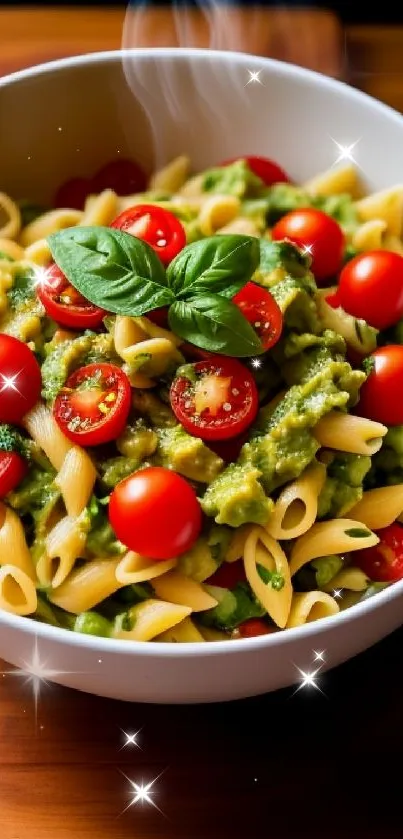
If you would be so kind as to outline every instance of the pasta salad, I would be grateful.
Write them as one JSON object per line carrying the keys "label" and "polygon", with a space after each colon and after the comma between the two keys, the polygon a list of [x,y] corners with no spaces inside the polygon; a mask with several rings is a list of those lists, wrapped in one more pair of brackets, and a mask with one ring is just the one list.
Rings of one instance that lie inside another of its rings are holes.
{"label": "pasta salad", "polygon": [[52,208],[42,208],[0,192],[0,609],[77,632],[134,641],[201,642],[252,637],[295,627],[335,614],[403,578],[403,293],[403,188],[394,188],[366,196],[354,164],[333,168],[302,185],[293,183],[281,166],[263,157],[240,157],[194,175],[189,158],[183,154],[147,179],[139,167],[129,161],[108,164],[91,179],[75,179],[61,185]]}

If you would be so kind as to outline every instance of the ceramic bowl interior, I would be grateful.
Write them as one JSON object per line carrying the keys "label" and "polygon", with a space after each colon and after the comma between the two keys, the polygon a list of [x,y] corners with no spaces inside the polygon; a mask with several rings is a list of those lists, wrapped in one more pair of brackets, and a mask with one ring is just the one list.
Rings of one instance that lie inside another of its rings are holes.
{"label": "ceramic bowl interior", "polygon": [[[37,67],[0,79],[0,188],[16,197],[48,203],[58,185],[69,177],[92,174],[104,162],[119,157],[133,157],[150,172],[180,153],[189,153],[195,170],[241,154],[262,154],[277,160],[298,183],[336,164],[342,148],[354,145],[354,156],[368,192],[397,184],[403,171],[403,118],[386,106],[341,83],[294,66],[236,53],[195,50],[146,49],[84,56]],[[239,641],[175,645],[118,641],[79,635],[6,614],[0,614],[0,657],[17,666],[31,660],[36,644],[40,657],[54,672],[53,681],[86,691],[125,700],[160,703],[184,703],[228,700],[264,693],[296,682],[299,668],[312,670],[313,650],[326,650],[323,670],[354,656],[400,626],[403,601],[403,581],[371,599],[336,616],[270,636]]]}

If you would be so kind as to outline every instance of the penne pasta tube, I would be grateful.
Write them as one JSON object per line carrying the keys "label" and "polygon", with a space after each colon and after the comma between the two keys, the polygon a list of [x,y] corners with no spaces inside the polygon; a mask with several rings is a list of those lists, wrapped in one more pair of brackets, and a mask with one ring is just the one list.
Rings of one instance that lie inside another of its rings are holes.
{"label": "penne pasta tube", "polygon": [[340,518],[317,523],[294,543],[290,557],[290,572],[292,577],[304,565],[316,558],[347,553],[377,545],[380,538],[356,520]]}
{"label": "penne pasta tube", "polygon": [[72,571],[68,577],[58,588],[53,590],[49,596],[50,601],[60,608],[73,614],[78,614],[92,609],[109,596],[115,593],[123,585],[116,579],[116,570],[120,560],[95,559],[88,562],[81,567]]}
{"label": "penne pasta tube", "polygon": [[[254,527],[246,540],[244,552],[244,564],[246,577],[255,595],[273,620],[281,628],[285,628],[291,606],[292,590],[289,565],[287,558],[279,544],[262,528]],[[277,575],[277,583],[275,587],[269,582],[264,582],[258,571],[258,564],[268,571]]]}
{"label": "penne pasta tube", "polygon": [[371,456],[380,450],[384,438],[388,431],[387,427],[378,422],[374,422],[365,418],[333,411],[323,417],[314,428],[314,436],[321,446],[345,452]]}
{"label": "penne pasta tube", "polygon": [[204,611],[212,608],[216,606],[218,601],[207,592],[202,585],[189,577],[176,570],[172,570],[154,579],[153,586],[155,593],[160,599],[180,605],[188,606],[194,612]]}
{"label": "penne pasta tube", "polygon": [[314,463],[307,468],[298,479],[287,486],[282,491],[266,526],[267,533],[277,540],[290,540],[300,536],[311,528],[316,519],[318,507],[318,498],[326,477],[326,470],[323,463]]}
{"label": "penne pasta tube", "polygon": [[403,513],[403,484],[399,484],[365,491],[360,501],[349,511],[350,516],[365,525],[371,530],[380,530],[392,524]]}
{"label": "penne pasta tube", "polygon": [[334,615],[339,612],[339,607],[335,599],[325,592],[319,591],[312,591],[301,593],[294,593],[286,628],[294,628],[305,624],[314,621]]}
{"label": "penne pasta tube", "polygon": [[128,640],[149,641],[183,621],[191,612],[190,608],[182,605],[178,605],[154,599],[150,599],[138,604],[129,610],[129,617],[132,623],[132,630],[115,629],[112,634],[113,637]]}
{"label": "penne pasta tube", "polygon": [[177,558],[167,560],[159,561],[144,557],[130,550],[119,562],[116,569],[116,578],[121,585],[126,585],[143,582],[153,579],[162,575],[173,569],[177,563]]}
{"label": "penne pasta tube", "polygon": [[35,580],[35,570],[30,552],[27,544],[23,526],[17,514],[10,508],[5,505],[0,501],[0,565],[8,565],[12,559],[13,567],[17,568],[26,576],[32,580]]}
{"label": "penne pasta tube", "polygon": [[0,609],[13,614],[23,616],[27,616],[32,614],[36,611],[37,605],[37,594],[34,582],[24,571],[12,564],[5,564],[0,569]]}

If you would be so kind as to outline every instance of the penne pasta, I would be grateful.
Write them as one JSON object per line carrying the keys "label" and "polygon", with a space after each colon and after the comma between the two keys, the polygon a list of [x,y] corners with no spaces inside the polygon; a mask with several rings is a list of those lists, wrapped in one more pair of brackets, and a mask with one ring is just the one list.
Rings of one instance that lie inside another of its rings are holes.
{"label": "penne pasta", "polygon": [[116,570],[120,560],[95,559],[86,563],[81,567],[73,570],[60,586],[52,591],[49,596],[50,602],[69,613],[77,615],[92,609],[108,597],[116,592],[122,585],[116,577]]}
{"label": "penne pasta", "polygon": [[339,611],[339,606],[335,599],[325,592],[319,591],[312,591],[301,593],[294,593],[287,623],[287,628],[294,628],[310,622],[336,615]]}
{"label": "penne pasta", "polygon": [[18,206],[9,196],[4,193],[0,192],[0,220],[5,216],[5,222],[0,221],[0,238],[5,239],[15,239],[18,237],[21,227],[21,214]]}
{"label": "penne pasta", "polygon": [[381,448],[383,440],[388,430],[386,426],[361,417],[334,411],[324,416],[314,428],[314,435],[317,441],[324,447],[350,453],[373,456]]}
{"label": "penne pasta", "polygon": [[37,218],[25,227],[22,231],[19,240],[19,242],[23,248],[27,248],[39,240],[45,239],[52,234],[63,229],[75,226],[80,224],[83,217],[83,213],[77,210],[63,209],[56,209],[42,215]]}
{"label": "penne pasta", "polygon": [[62,467],[66,456],[72,447],[72,443],[65,437],[56,422],[50,409],[44,404],[40,402],[24,417],[23,424],[25,428],[32,438],[45,453],[54,468],[58,471]]}
{"label": "penne pasta", "polygon": [[116,193],[112,189],[107,189],[96,196],[91,196],[87,201],[80,222],[80,226],[109,226],[118,214],[118,198]]}
{"label": "penne pasta", "polygon": [[74,446],[67,452],[60,469],[55,479],[55,485],[60,489],[66,508],[68,515],[73,518],[80,515],[87,505],[90,499],[94,486],[96,478],[96,470],[88,454],[80,447]]}
{"label": "penne pasta", "polygon": [[172,570],[154,579],[153,586],[155,593],[160,599],[181,605],[187,606],[192,609],[192,612],[201,612],[215,607],[218,601],[208,593],[200,583],[175,570]]}
{"label": "penne pasta", "polygon": [[[292,599],[292,590],[289,565],[287,558],[280,546],[263,528],[254,527],[246,540],[244,552],[244,560],[245,574],[253,592],[275,623],[282,629],[286,626]],[[278,586],[274,587],[271,582],[265,583],[259,573],[258,564],[271,573],[276,573],[278,577]]]}
{"label": "penne pasta", "polygon": [[360,500],[349,512],[351,517],[361,522],[370,529],[375,531],[383,529],[399,518],[403,511],[403,484],[398,484],[385,487],[372,489],[365,492]]}
{"label": "penne pasta", "polygon": [[359,198],[362,193],[362,187],[359,181],[358,172],[356,166],[351,163],[346,163],[337,167],[333,167],[318,175],[312,178],[303,185],[304,190],[311,195],[329,196],[343,194],[348,194],[355,198]]}
{"label": "penne pasta", "polygon": [[0,567],[0,609],[13,614],[23,616],[31,615],[36,611],[37,605],[37,595],[35,585],[31,578],[21,569],[12,564],[5,564]]}
{"label": "penne pasta", "polygon": [[297,538],[310,529],[316,520],[318,507],[318,498],[326,477],[326,470],[324,465],[320,463],[314,463],[308,467],[297,480],[290,484],[281,492],[274,509],[265,528],[271,537],[277,540],[288,540]]}
{"label": "penne pasta", "polygon": [[149,190],[171,193],[176,193],[181,189],[188,179],[190,170],[190,158],[186,155],[180,155],[172,160],[165,166],[156,171],[149,180]]}
{"label": "penne pasta", "polygon": [[11,559],[14,567],[19,569],[26,576],[33,580],[35,579],[35,571],[30,551],[27,544],[23,526],[17,514],[10,507],[6,507],[0,500],[0,566],[4,565],[8,565]]}
{"label": "penne pasta", "polygon": [[134,552],[130,551],[121,559],[116,568],[116,578],[121,585],[126,585],[144,582],[160,576],[175,568],[177,562],[176,558],[161,561],[157,561],[143,557]]}
{"label": "penne pasta", "polygon": [[363,526],[361,522],[345,518],[341,518],[317,523],[308,532],[295,541],[290,556],[290,572],[293,577],[301,567],[316,558],[333,555],[343,554],[373,546],[379,543],[379,537]]}
{"label": "penne pasta", "polygon": [[131,630],[118,629],[113,632],[113,637],[126,640],[149,641],[155,638],[180,623],[191,614],[191,609],[185,606],[168,603],[160,600],[150,599],[132,607],[129,612],[129,618],[133,625]]}

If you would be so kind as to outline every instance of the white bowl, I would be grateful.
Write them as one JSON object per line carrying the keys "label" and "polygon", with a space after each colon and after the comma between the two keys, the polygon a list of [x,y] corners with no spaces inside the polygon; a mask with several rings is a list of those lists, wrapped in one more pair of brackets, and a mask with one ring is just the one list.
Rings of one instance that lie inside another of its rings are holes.
{"label": "white bowl", "polygon": [[[334,164],[339,154],[337,143],[347,147],[358,141],[353,152],[369,191],[390,186],[403,178],[403,118],[381,103],[341,83],[297,67],[242,54],[198,50],[158,49],[96,54],[50,63],[0,79],[0,186],[15,196],[46,201],[64,178],[94,172],[99,165],[119,155],[133,157],[150,170],[181,152],[191,153],[195,170],[240,154],[264,154],[277,160],[296,181],[302,181]],[[0,657],[21,668],[32,665],[35,646],[53,681],[81,690],[118,699],[154,703],[191,703],[230,700],[264,693],[295,683],[300,677],[298,668],[308,672],[318,667],[313,651],[326,651],[323,669],[331,668],[361,652],[400,626],[403,612],[403,580],[373,598],[335,616],[269,636],[239,641],[176,645],[118,641],[77,634],[0,612]],[[254,82],[251,73],[259,74]]]}

